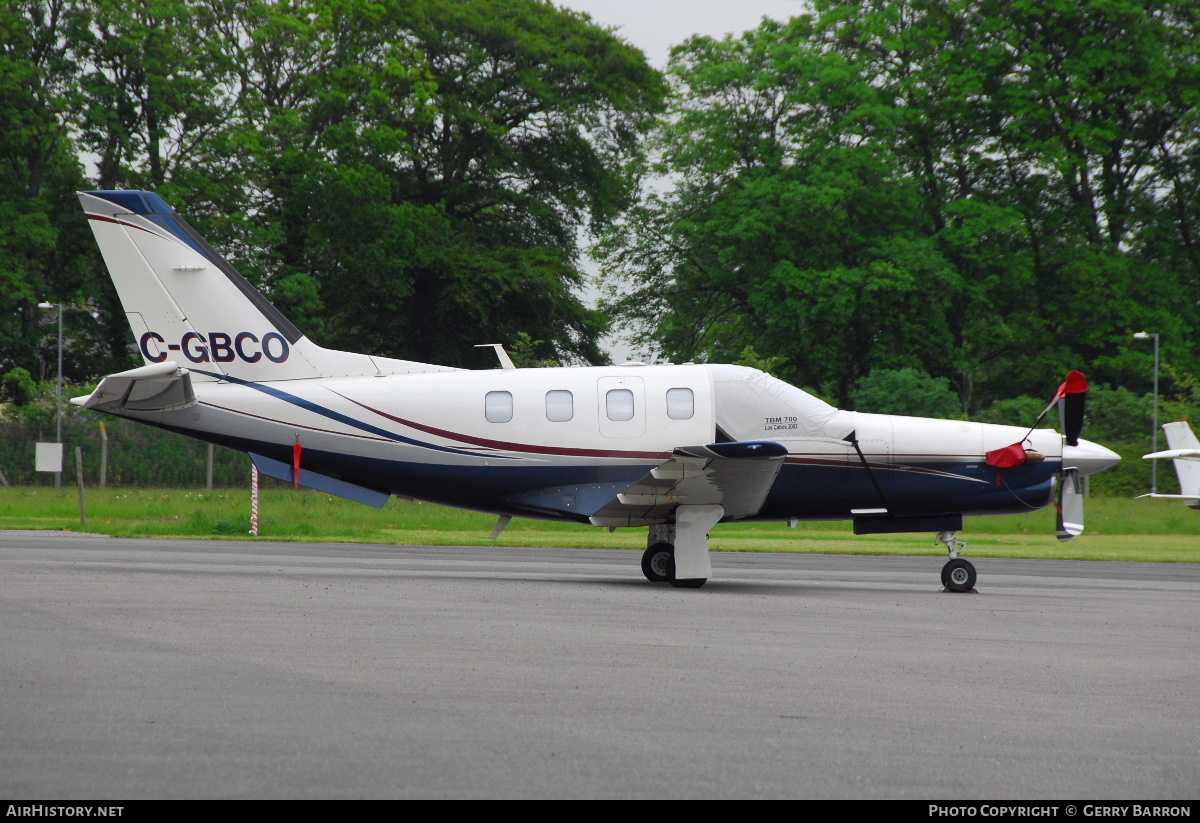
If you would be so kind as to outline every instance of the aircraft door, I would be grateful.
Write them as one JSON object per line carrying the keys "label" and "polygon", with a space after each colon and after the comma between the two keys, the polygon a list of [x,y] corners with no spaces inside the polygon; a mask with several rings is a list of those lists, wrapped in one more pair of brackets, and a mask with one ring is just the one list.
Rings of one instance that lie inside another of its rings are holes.
{"label": "aircraft door", "polygon": [[647,414],[644,383],[640,377],[625,376],[599,377],[598,384],[598,415],[600,432],[604,437],[636,437],[645,434]]}

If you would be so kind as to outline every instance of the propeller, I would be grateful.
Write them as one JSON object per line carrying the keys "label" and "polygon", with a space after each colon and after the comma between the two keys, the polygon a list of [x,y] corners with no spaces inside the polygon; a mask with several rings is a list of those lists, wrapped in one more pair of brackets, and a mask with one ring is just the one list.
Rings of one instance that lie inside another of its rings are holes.
{"label": "propeller", "polygon": [[1058,404],[1060,427],[1064,435],[1063,462],[1058,481],[1056,533],[1059,542],[1066,542],[1084,531],[1084,515],[1081,477],[1079,466],[1068,466],[1069,458],[1075,456],[1067,452],[1069,448],[1073,450],[1080,448],[1079,436],[1083,427],[1088,385],[1086,377],[1080,371],[1072,370],[1059,388],[1050,405]]}
{"label": "propeller", "polygon": [[[1050,402],[1031,426],[1029,433],[1036,429],[1049,411],[1057,405],[1064,442],[1062,450],[1062,466],[1057,477],[1058,491],[1055,505],[1057,510],[1056,534],[1059,540],[1065,542],[1082,533],[1084,528],[1082,477],[1106,469],[1120,460],[1120,456],[1103,446],[1080,439],[1083,426],[1088,384],[1086,377],[1080,371],[1071,371]],[[1023,465],[1028,461],[1023,439],[1015,444],[988,452],[985,462],[1000,469]]]}
{"label": "propeller", "polygon": [[1084,518],[1082,488],[1078,468],[1064,468],[1060,474],[1058,487],[1056,527],[1057,538],[1061,542],[1065,542],[1082,533],[1084,529]]}
{"label": "propeller", "polygon": [[1072,370],[1059,388],[1051,405],[1058,402],[1059,408],[1060,422],[1066,445],[1074,447],[1079,445],[1079,436],[1082,430],[1088,385],[1086,377],[1080,371]]}

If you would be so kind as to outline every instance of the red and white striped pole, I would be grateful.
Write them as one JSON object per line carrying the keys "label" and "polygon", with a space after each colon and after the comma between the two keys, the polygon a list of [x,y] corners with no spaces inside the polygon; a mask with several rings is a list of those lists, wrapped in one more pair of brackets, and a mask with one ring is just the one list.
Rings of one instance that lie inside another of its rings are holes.
{"label": "red and white striped pole", "polygon": [[259,533],[258,515],[259,493],[259,473],[256,465],[252,463],[252,485],[251,508],[251,523],[250,534],[257,537]]}

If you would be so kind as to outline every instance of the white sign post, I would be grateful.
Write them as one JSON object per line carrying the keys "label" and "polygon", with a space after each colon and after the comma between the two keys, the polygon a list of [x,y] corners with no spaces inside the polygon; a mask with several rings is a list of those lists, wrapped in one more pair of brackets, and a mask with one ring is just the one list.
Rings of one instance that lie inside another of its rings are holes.
{"label": "white sign post", "polygon": [[36,443],[35,466],[35,471],[61,473],[63,460],[63,445],[59,443],[40,443]]}

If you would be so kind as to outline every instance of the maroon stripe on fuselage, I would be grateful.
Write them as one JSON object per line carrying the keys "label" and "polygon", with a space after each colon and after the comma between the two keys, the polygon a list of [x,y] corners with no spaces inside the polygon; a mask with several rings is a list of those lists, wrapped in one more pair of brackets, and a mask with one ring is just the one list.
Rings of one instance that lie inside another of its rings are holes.
{"label": "maroon stripe on fuselage", "polygon": [[666,460],[671,458],[671,452],[656,452],[589,449],[533,445],[475,437],[411,421],[374,408],[334,391],[345,400],[392,421],[423,432],[478,447],[484,447],[507,451],[564,456]]}

